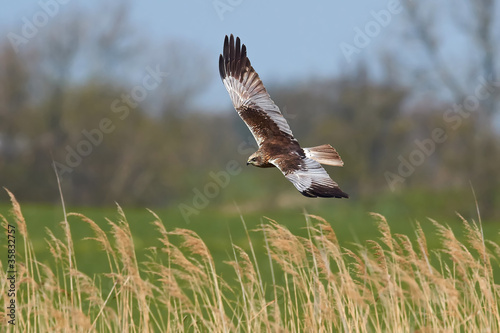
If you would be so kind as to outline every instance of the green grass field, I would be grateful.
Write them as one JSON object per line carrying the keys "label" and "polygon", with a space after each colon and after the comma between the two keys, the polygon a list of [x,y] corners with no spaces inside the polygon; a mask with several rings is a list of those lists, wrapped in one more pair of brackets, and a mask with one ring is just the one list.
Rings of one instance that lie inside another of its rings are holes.
{"label": "green grass field", "polygon": [[[283,209],[264,208],[258,211],[245,212],[238,208],[237,203],[205,208],[188,222],[184,220],[177,206],[154,210],[168,229],[185,228],[192,230],[201,236],[214,256],[215,262],[223,272],[232,270],[222,263],[231,256],[230,249],[231,240],[240,247],[247,248],[247,241],[241,220],[243,217],[249,230],[257,229],[259,225],[266,222],[264,216],[285,225],[292,233],[302,236],[306,236],[304,213],[322,216],[334,227],[342,247],[352,243],[360,244],[377,236],[377,229],[369,213],[374,212],[385,216],[393,232],[410,236],[414,234],[415,221],[420,222],[424,231],[432,235],[435,228],[427,218],[431,218],[449,226],[456,231],[458,239],[464,240],[461,231],[462,223],[456,212],[468,219],[477,220],[477,213],[472,197],[469,205],[457,210],[453,209],[453,193],[445,194],[446,200],[429,200],[427,192],[401,196],[397,195],[380,198],[374,203],[359,203],[347,200],[323,201],[319,204]],[[22,210],[28,224],[30,238],[39,259],[43,262],[51,258],[46,242],[47,234],[45,229],[49,229],[57,236],[64,236],[59,223],[64,219],[62,206],[54,206],[22,203]],[[69,220],[77,257],[81,263],[78,267],[89,275],[103,270],[99,266],[105,262],[105,257],[99,258],[99,250],[92,241],[84,239],[92,236],[91,229],[77,218],[71,216]],[[150,223],[155,219],[146,208],[131,208],[123,207],[133,235],[136,249],[141,260],[147,248],[161,245],[156,232]],[[110,227],[106,219],[115,221],[118,217],[117,207],[67,207],[67,211],[83,214],[96,222],[103,230],[108,231]],[[499,224],[492,221],[483,221],[484,232],[494,241],[500,242]],[[5,201],[0,206],[0,214],[8,216],[11,205]],[[438,237],[426,239],[430,248],[436,247],[439,243]],[[264,247],[263,240],[258,246]],[[267,260],[263,254],[260,259]],[[0,235],[1,240],[6,235]]]}
{"label": "green grass field", "polygon": [[[341,245],[345,246],[352,243],[361,244],[365,241],[377,237],[377,229],[369,213],[374,212],[385,216],[393,232],[410,236],[414,235],[415,221],[419,221],[424,231],[432,235],[435,228],[428,218],[434,219],[453,228],[460,240],[464,239],[461,231],[462,223],[457,213],[469,220],[477,220],[477,210],[471,195],[468,205],[461,205],[459,209],[454,208],[454,203],[464,201],[454,197],[459,194],[449,193],[436,195],[434,199],[429,199],[429,193],[415,193],[380,197],[372,203],[361,203],[350,200],[323,200],[313,205],[274,209],[266,208],[246,212],[238,207],[238,203],[207,207],[188,221],[184,220],[177,206],[153,210],[161,218],[167,229],[186,228],[195,232],[203,238],[222,272],[232,270],[222,263],[231,256],[230,247],[231,241],[244,248],[248,247],[244,230],[241,220],[243,218],[249,230],[257,229],[259,225],[266,222],[264,216],[285,225],[295,235],[306,236],[304,213],[322,216],[334,227]],[[31,240],[40,260],[44,262],[51,257],[46,242],[47,234],[45,229],[49,229],[57,236],[64,236],[59,223],[64,219],[62,206],[54,206],[22,203],[22,209],[28,225]],[[89,274],[100,272],[105,259],[99,260],[99,250],[92,241],[84,239],[92,236],[91,229],[77,218],[71,216],[69,220],[77,257],[81,262],[79,268]],[[132,208],[122,207],[126,215],[134,238],[134,242],[140,259],[146,252],[147,248],[161,245],[156,232],[151,224],[154,218],[147,208]],[[107,218],[115,222],[118,217],[117,207],[66,207],[67,211],[83,214],[93,220],[105,231],[111,230]],[[494,221],[483,221],[484,232],[494,241],[500,242],[500,224]],[[0,214],[8,216],[11,205],[5,200],[0,206]],[[427,239],[430,249],[435,248],[439,243],[439,239],[431,237]],[[263,254],[260,259],[267,260]],[[258,245],[264,247],[263,241]],[[1,240],[6,235],[0,235]]]}

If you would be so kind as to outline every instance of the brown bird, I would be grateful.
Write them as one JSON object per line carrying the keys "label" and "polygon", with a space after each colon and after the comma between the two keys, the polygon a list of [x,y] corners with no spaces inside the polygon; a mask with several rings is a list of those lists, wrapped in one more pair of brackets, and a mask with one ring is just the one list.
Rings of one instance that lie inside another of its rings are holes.
{"label": "brown bird", "polygon": [[248,158],[247,163],[261,168],[272,167],[277,167],[284,175],[306,197],[324,197],[349,198],[347,194],[340,189],[337,183],[332,180],[320,163],[335,166],[343,166],[343,162],[334,148],[327,144],[310,148],[301,148],[298,142],[294,137],[288,124],[278,108],[270,97],[258,75],[251,65],[246,53],[245,45],[240,46],[240,40],[238,36],[235,41],[232,34],[229,38],[226,34],[224,42],[223,54],[219,57],[219,69],[221,78],[239,115],[247,125],[258,144],[258,150]]}

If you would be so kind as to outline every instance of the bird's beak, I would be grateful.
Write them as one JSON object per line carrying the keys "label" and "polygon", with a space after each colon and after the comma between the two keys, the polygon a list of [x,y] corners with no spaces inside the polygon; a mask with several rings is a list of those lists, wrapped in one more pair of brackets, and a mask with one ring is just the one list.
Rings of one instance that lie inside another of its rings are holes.
{"label": "bird's beak", "polygon": [[246,163],[247,167],[250,163],[248,160]]}

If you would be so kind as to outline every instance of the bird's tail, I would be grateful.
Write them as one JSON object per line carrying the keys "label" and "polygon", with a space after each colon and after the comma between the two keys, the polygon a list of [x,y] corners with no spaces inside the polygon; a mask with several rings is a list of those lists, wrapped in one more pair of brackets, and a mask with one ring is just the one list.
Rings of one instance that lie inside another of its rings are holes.
{"label": "bird's tail", "polygon": [[334,166],[343,166],[344,164],[341,158],[337,152],[332,146],[328,144],[322,145],[310,148],[304,148],[305,155],[310,158],[322,164]]}

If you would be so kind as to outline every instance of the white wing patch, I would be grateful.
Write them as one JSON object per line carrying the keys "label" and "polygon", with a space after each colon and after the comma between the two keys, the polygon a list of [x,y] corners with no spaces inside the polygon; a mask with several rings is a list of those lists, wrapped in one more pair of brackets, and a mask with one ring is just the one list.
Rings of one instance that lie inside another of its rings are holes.
{"label": "white wing patch", "polygon": [[249,97],[248,90],[247,92],[244,85],[235,78],[230,76],[223,79],[223,83],[230,96],[233,105],[236,110],[240,108]]}
{"label": "white wing patch", "polygon": [[332,180],[324,168],[317,162],[309,158],[303,159],[304,165],[300,165],[300,169],[286,175],[284,176],[288,179],[299,189],[299,186],[306,189],[310,188],[313,183],[318,185],[327,186],[338,186],[338,184]]}
{"label": "white wing patch", "polygon": [[271,163],[278,167],[289,181],[304,195],[313,197],[320,196],[344,196],[344,193],[339,188],[337,183],[332,180],[324,168],[317,162],[309,158],[303,158],[301,164],[297,166],[297,169],[288,171],[281,168],[279,159],[270,160]]}
{"label": "white wing patch", "polygon": [[[261,112],[277,125],[278,129],[285,134],[293,137],[292,132],[286,120],[281,113],[279,109],[270,97],[257,73],[251,65],[246,53],[246,48],[243,44],[240,48],[240,40],[236,37],[236,44],[232,35],[230,39],[226,36],[223,53],[220,57],[219,62],[219,67],[221,78],[235,108],[240,114],[244,112]],[[257,140],[256,134],[251,132]],[[252,127],[247,125],[252,132]]]}
{"label": "white wing patch", "polygon": [[229,76],[223,79],[224,85],[229,94],[235,109],[239,112],[243,107],[247,107],[257,109],[267,114],[272,121],[276,123],[279,129],[284,133],[293,136],[292,132],[286,120],[281,113],[277,105],[272,100],[255,72],[244,72],[242,82],[233,76]]}

